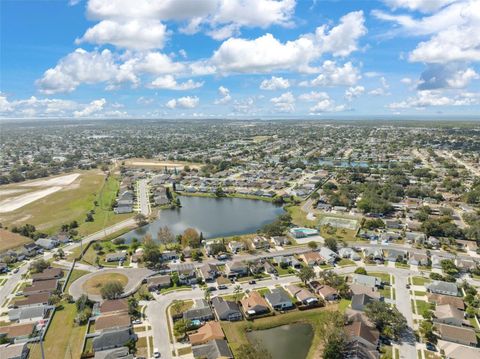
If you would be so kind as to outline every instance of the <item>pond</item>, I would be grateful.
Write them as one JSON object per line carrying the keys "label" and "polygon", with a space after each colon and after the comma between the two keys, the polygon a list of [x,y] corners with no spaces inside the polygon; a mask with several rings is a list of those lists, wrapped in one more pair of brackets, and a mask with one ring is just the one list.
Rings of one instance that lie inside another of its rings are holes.
{"label": "pond", "polygon": [[160,210],[159,218],[146,226],[136,229],[121,236],[128,241],[134,238],[140,239],[148,233],[155,239],[160,228],[167,225],[174,234],[181,234],[187,228],[192,227],[203,233],[205,238],[214,238],[253,233],[266,224],[274,221],[277,216],[283,213],[282,207],[265,201],[257,200],[234,198],[216,198],[185,196],[180,196],[182,208]]}
{"label": "pond", "polygon": [[305,359],[307,356],[314,336],[312,326],[303,322],[281,326],[265,330],[259,330],[246,333],[248,340],[253,343],[258,343],[259,346],[265,349],[271,354],[272,358],[279,359]]}

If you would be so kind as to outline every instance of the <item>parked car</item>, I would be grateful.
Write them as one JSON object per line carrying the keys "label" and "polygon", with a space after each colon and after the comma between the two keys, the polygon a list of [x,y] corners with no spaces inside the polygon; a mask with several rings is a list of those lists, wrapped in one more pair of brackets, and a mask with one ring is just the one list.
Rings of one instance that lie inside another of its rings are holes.
{"label": "parked car", "polygon": [[217,289],[218,288],[219,290],[223,290],[228,288],[227,287],[226,285],[218,285]]}
{"label": "parked car", "polygon": [[139,319],[135,319],[132,323],[136,325],[140,324],[143,322]]}
{"label": "parked car", "polygon": [[207,290],[208,291],[210,292],[218,290],[216,289],[218,288],[211,286],[213,287],[208,287]]}
{"label": "parked car", "polygon": [[255,280],[251,280],[247,283],[251,285],[256,284],[256,281]]}
{"label": "parked car", "polygon": [[19,272],[19,268],[15,268],[13,271],[14,275],[15,274]]}
{"label": "parked car", "polygon": [[429,342],[427,342],[426,345],[426,349],[430,351],[434,351],[435,353],[436,349],[435,345]]}
{"label": "parked car", "polygon": [[157,347],[156,349],[155,347],[153,355],[155,359],[156,358],[160,358],[160,353]]}

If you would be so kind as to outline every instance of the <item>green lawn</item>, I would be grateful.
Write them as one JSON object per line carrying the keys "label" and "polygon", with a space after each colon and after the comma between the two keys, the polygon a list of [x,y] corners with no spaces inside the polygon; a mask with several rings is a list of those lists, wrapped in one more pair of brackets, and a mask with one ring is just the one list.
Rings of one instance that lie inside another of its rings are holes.
{"label": "green lawn", "polygon": [[[56,358],[60,359],[69,358],[71,354],[73,358],[79,358],[81,355],[83,340],[87,327],[86,325],[78,326],[73,322],[76,315],[76,307],[74,303],[73,304],[62,302],[63,308],[57,309],[52,319],[52,322],[45,337],[44,349],[46,358]],[[34,359],[40,359],[41,355],[40,346],[36,344],[30,354],[29,358]]]}
{"label": "green lawn", "polygon": [[415,285],[424,285],[431,282],[432,281],[428,278],[420,277],[412,277],[412,284]]}
{"label": "green lawn", "polygon": [[285,209],[289,212],[292,217],[292,223],[293,223],[298,226],[305,227],[316,227],[318,223],[318,219],[313,221],[306,218],[307,213],[303,212],[300,206],[286,206]]}
{"label": "green lawn", "polygon": [[270,290],[266,287],[264,288],[260,288],[256,289],[257,292],[263,296],[266,296],[264,295],[270,293]]}
{"label": "green lawn", "polygon": [[343,299],[341,299],[338,305],[338,308],[340,312],[345,312],[348,307],[350,306],[351,302],[351,300]]}
{"label": "green lawn", "polygon": [[384,288],[379,291],[381,295],[385,298],[389,299],[393,299],[391,297],[391,287],[389,286],[384,286]]}
{"label": "green lawn", "polygon": [[302,322],[310,323],[314,328],[314,338],[307,358],[311,359],[318,356],[318,352],[320,345],[322,335],[320,330],[323,325],[330,320],[327,312],[335,310],[339,307],[336,304],[328,307],[308,310],[304,311],[293,311],[283,314],[257,319],[253,321],[227,322],[221,322],[222,327],[235,357],[239,357],[236,351],[240,345],[249,343],[245,334],[247,329],[258,330],[267,329],[287,324]]}
{"label": "green lawn", "polygon": [[423,315],[421,314],[428,310],[433,310],[435,306],[433,303],[429,303],[425,301],[421,300],[416,300],[417,312],[418,314]]}
{"label": "green lawn", "polygon": [[337,261],[337,265],[342,266],[356,266],[356,265],[355,261],[349,260],[351,259],[342,258],[338,263]]}
{"label": "green lawn", "polygon": [[381,353],[380,359],[392,359],[393,357],[393,351],[391,346],[382,345],[380,349],[380,353]]}
{"label": "green lawn", "polygon": [[426,292],[424,291],[414,291],[415,296],[425,296],[426,294]]}
{"label": "green lawn", "polygon": [[68,291],[72,283],[76,280],[85,275],[89,273],[88,271],[74,269],[71,274],[68,282],[65,289],[65,293],[68,293]]}
{"label": "green lawn", "polygon": [[368,275],[370,276],[374,276],[380,278],[384,283],[391,284],[390,278],[390,274],[381,272],[369,272]]}

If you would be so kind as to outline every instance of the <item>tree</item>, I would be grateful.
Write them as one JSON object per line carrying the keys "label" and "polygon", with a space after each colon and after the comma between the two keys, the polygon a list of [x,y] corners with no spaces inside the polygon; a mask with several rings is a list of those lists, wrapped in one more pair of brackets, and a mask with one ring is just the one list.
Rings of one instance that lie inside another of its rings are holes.
{"label": "tree", "polygon": [[50,266],[48,262],[43,259],[39,259],[31,263],[30,268],[30,270],[34,273],[40,273],[42,272]]}
{"label": "tree", "polygon": [[191,248],[196,248],[200,247],[200,236],[197,230],[193,228],[187,228],[182,235],[182,245],[184,248],[188,246],[193,247]]}
{"label": "tree", "polygon": [[175,237],[173,233],[171,231],[168,226],[165,226],[160,228],[157,234],[158,241],[162,244],[164,244],[167,249],[168,249],[171,244],[175,242]]}
{"label": "tree", "polygon": [[333,238],[326,238],[324,243],[326,247],[335,252],[337,251],[337,241]]}
{"label": "tree", "polygon": [[174,331],[176,336],[184,338],[188,330],[189,324],[189,322],[185,319],[179,319],[181,320],[177,320],[174,325]]}
{"label": "tree", "polygon": [[56,252],[59,258],[62,259],[65,257],[65,254],[62,248],[61,248],[56,251],[58,252]]}
{"label": "tree", "polygon": [[145,215],[141,213],[138,213],[134,218],[138,226],[143,226],[147,224],[147,219]]}
{"label": "tree", "polygon": [[307,266],[305,266],[299,271],[297,276],[298,276],[301,281],[305,284],[306,284],[315,277],[315,273],[313,269],[311,267]]}
{"label": "tree", "polygon": [[407,328],[407,322],[405,317],[400,313],[396,307],[391,307],[388,303],[380,301],[374,301],[367,304],[366,307],[365,312],[368,318],[374,323],[378,330],[386,336],[396,339],[400,338],[400,337]]}
{"label": "tree", "polygon": [[82,294],[77,300],[75,303],[77,311],[78,312],[80,312],[84,310],[85,308],[90,307],[94,304],[89,300],[88,295]]}
{"label": "tree", "polygon": [[434,333],[434,326],[433,322],[428,320],[424,320],[423,322],[422,320],[419,326],[419,331],[420,333],[427,341],[435,343],[437,341],[437,337]]}
{"label": "tree", "polygon": [[49,298],[49,300],[48,300],[50,305],[56,305],[61,301],[61,297],[60,296],[56,294],[52,294]]}
{"label": "tree", "polygon": [[241,344],[237,350],[238,357],[244,359],[272,359],[272,357],[268,351],[266,349],[262,348],[258,345],[246,344]]}
{"label": "tree", "polygon": [[325,341],[323,352],[323,359],[341,359],[345,358],[345,352],[347,345],[346,334],[340,329],[336,329],[338,330],[334,330],[326,336]]}
{"label": "tree", "polygon": [[234,292],[235,301],[238,301],[240,296],[242,293],[242,287],[240,285],[236,285],[234,288],[233,294]]}
{"label": "tree", "polygon": [[139,313],[138,310],[138,302],[136,298],[132,296],[128,298],[128,311],[130,315],[134,315],[135,316]]}
{"label": "tree", "polygon": [[123,285],[118,281],[117,280],[113,280],[106,283],[102,287],[100,291],[100,293],[103,299],[115,299],[117,298],[123,293],[124,289]]}
{"label": "tree", "polygon": [[222,188],[223,187],[217,187],[215,193],[216,197],[225,197],[225,193]]}
{"label": "tree", "polygon": [[147,263],[147,266],[152,266],[156,264],[160,261],[161,257],[161,253],[159,248],[158,246],[153,240],[150,235],[146,235],[144,238],[143,247],[144,251],[142,256],[143,262]]}
{"label": "tree", "polygon": [[362,267],[359,267],[355,269],[354,273],[356,274],[367,275],[367,273],[366,269]]}
{"label": "tree", "polygon": [[314,241],[309,241],[308,244],[307,244],[310,249],[314,250],[318,248],[318,244]]}
{"label": "tree", "polygon": [[183,308],[183,303],[185,303],[181,300],[175,299],[172,303],[172,308],[171,308],[174,315],[179,315],[182,308]]}

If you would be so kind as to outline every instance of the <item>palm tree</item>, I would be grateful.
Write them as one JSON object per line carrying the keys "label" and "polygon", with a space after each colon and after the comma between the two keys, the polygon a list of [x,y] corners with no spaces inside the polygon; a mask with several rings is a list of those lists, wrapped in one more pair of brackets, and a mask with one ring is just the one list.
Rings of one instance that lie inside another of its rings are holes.
{"label": "palm tree", "polygon": [[234,288],[233,294],[234,292],[235,301],[238,301],[239,299],[240,294],[242,294],[242,287],[240,285],[236,285]]}

